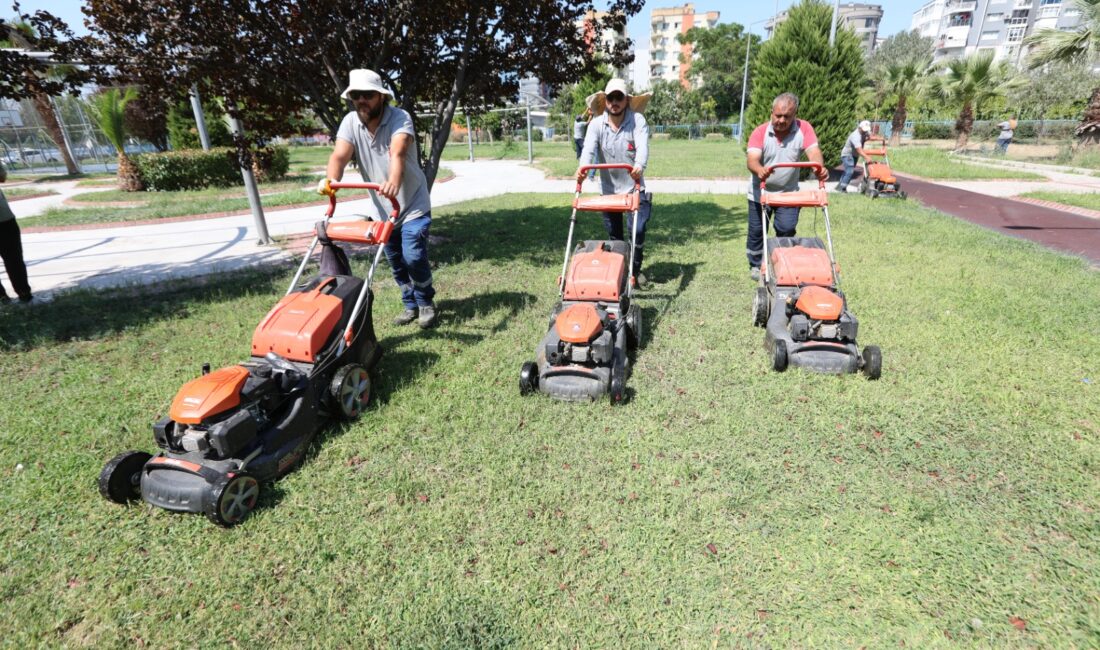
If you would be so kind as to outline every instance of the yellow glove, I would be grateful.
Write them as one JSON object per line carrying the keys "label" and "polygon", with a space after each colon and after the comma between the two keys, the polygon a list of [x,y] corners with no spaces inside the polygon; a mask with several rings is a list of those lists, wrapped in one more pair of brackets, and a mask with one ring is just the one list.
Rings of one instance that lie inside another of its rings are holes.
{"label": "yellow glove", "polygon": [[336,189],[331,188],[330,183],[334,181],[330,180],[332,179],[326,178],[320,181],[317,187],[317,192],[322,195],[329,196],[334,196],[336,192]]}

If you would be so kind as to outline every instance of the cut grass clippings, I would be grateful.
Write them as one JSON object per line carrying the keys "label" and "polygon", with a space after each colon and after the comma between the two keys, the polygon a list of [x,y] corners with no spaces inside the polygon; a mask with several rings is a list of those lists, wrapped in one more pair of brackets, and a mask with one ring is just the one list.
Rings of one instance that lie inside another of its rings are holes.
{"label": "cut grass clippings", "polygon": [[[738,196],[656,195],[646,249],[650,287],[638,296],[647,332],[628,382],[627,404],[570,404],[518,393],[518,373],[547,329],[568,221],[570,196],[511,195],[439,208],[432,228],[439,327],[426,331],[390,324],[401,308],[398,289],[381,269],[374,321],[385,353],[375,374],[373,405],[357,422],[326,428],[299,469],[263,489],[258,510],[237,529],[218,530],[202,517],[106,503],[95,490],[102,463],[124,449],[154,450],[151,426],[205,361],[219,367],[246,359],[253,328],[284,292],[292,269],[224,274],[200,285],[170,283],[141,293],[71,294],[0,317],[0,472],[3,508],[0,631],[9,645],[320,647],[939,647],[1088,647],[1100,638],[1100,564],[1096,531],[1100,489],[1100,352],[1094,344],[1100,277],[1084,263],[908,203],[833,197],[834,231],[849,305],[860,320],[860,342],[883,347],[883,379],[770,371],[761,331],[749,325],[753,291],[744,262],[745,200]],[[604,237],[598,216],[579,220],[578,239]],[[812,234],[816,219],[805,210],[799,234]]]}
{"label": "cut grass clippings", "polygon": [[1043,200],[1100,211],[1100,193],[1090,192],[1064,192],[1042,191],[1031,191],[1018,196]]}
{"label": "cut grass clippings", "polygon": [[1046,180],[1046,177],[1039,174],[1015,169],[967,164],[943,151],[928,147],[896,147],[889,150],[891,168],[897,171],[933,180],[976,180],[989,179]]}

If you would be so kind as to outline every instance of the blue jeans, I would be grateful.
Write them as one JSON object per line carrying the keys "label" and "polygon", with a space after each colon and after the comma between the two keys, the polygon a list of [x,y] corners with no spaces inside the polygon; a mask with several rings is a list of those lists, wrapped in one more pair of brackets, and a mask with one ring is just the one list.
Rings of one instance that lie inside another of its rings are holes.
{"label": "blue jeans", "polygon": [[[634,262],[632,273],[636,277],[641,270],[646,228],[651,212],[651,205],[652,193],[646,192],[641,195],[639,204],[637,230],[636,234]],[[603,219],[609,238],[614,241],[625,241],[622,212],[603,212]],[[628,213],[626,221],[627,229],[633,231],[633,213]]]}
{"label": "blue jeans", "polygon": [[428,258],[428,241],[431,222],[430,212],[424,216],[400,225],[395,228],[385,246],[385,253],[391,267],[393,276],[402,293],[402,301],[407,309],[415,309],[419,306],[432,306],[435,293],[432,283],[432,274]]}
{"label": "blue jeans", "polygon": [[[764,244],[763,238],[765,234],[761,222],[761,204],[750,199],[748,203],[748,229],[746,249],[746,253],[750,267],[759,268],[761,264]],[[795,237],[800,208],[796,207],[781,207],[772,209],[775,219],[774,227],[778,237]]]}
{"label": "blue jeans", "polygon": [[841,190],[845,190],[854,175],[856,167],[856,162],[853,156],[846,156],[842,155],[841,159],[844,166],[844,171],[838,183],[837,188]]}
{"label": "blue jeans", "polygon": [[996,145],[997,152],[1003,155],[1007,153],[1007,148],[1011,142],[1013,138],[998,138]]}

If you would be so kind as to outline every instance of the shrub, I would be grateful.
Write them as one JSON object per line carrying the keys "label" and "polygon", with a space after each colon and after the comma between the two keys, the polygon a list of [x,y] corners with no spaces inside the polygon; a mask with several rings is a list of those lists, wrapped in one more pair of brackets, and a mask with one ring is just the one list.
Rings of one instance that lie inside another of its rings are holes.
{"label": "shrub", "polygon": [[691,133],[689,127],[673,127],[668,129],[668,133],[671,139],[678,140],[686,140],[690,138]]}
{"label": "shrub", "polygon": [[921,123],[919,122],[914,125],[914,138],[919,140],[936,139],[954,139],[954,128],[951,124],[931,123]]}
{"label": "shrub", "polygon": [[253,171],[258,182],[266,182],[280,179],[286,176],[289,169],[290,159],[289,149],[284,146],[275,146],[261,148],[253,153]]}
{"label": "shrub", "polygon": [[542,142],[544,139],[544,134],[542,130],[537,128],[533,128],[531,133],[531,137],[533,142]]}

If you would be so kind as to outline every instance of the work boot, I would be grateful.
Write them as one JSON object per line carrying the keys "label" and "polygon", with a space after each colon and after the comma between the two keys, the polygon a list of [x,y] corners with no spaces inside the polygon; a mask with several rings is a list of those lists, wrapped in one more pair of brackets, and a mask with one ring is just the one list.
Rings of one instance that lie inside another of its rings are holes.
{"label": "work boot", "polygon": [[755,282],[759,282],[760,278],[760,271],[759,267],[751,267],[750,272],[750,279]]}
{"label": "work boot", "polygon": [[408,324],[417,319],[417,310],[406,308],[404,312],[393,319],[393,324],[399,326]]}
{"label": "work boot", "polygon": [[24,303],[30,303],[33,299],[33,294],[27,294],[25,295],[20,295],[18,298],[19,302]]}
{"label": "work boot", "polygon": [[426,306],[421,306],[419,309],[419,315],[418,324],[421,329],[426,329],[434,325],[436,321],[436,315],[433,304]]}

